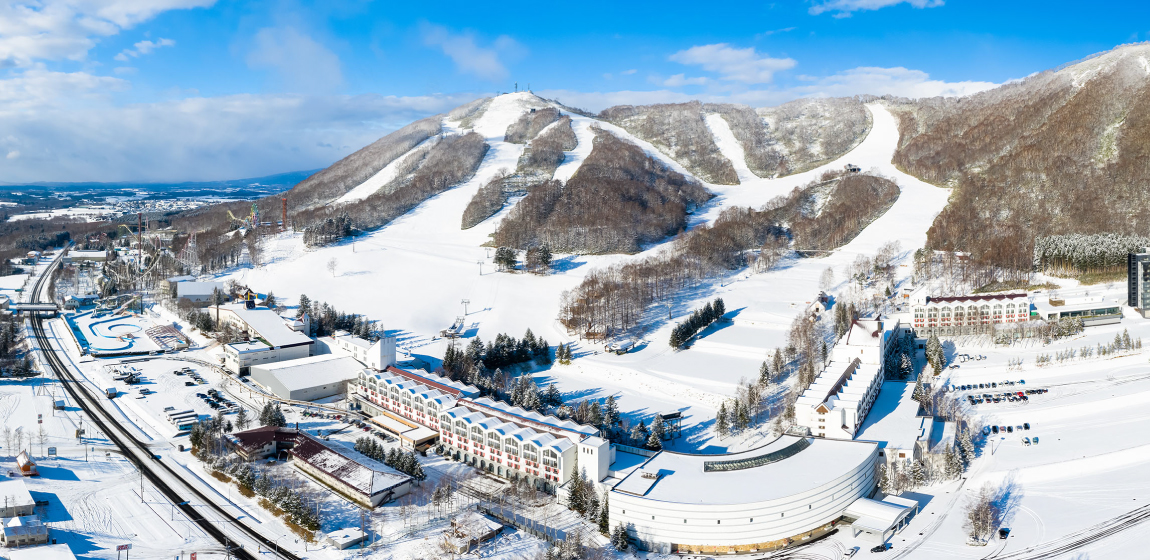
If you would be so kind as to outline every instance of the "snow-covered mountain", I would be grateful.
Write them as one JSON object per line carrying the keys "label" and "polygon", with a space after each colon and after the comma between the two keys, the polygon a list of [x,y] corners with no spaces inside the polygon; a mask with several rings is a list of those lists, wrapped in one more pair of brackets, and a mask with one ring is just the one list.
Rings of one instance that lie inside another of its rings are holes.
{"label": "snow-covered mountain", "polygon": [[952,199],[931,230],[930,243],[937,248],[951,248],[972,252],[976,260],[1023,269],[1030,260],[1034,238],[1052,234],[1111,232],[1125,234],[1143,234],[1150,225],[1150,167],[1146,164],[1150,149],[1150,43],[1119,47],[1099,55],[965,98],[953,99],[934,98],[903,103],[893,109],[900,116],[902,139],[894,160],[900,167],[925,180],[955,188]]}

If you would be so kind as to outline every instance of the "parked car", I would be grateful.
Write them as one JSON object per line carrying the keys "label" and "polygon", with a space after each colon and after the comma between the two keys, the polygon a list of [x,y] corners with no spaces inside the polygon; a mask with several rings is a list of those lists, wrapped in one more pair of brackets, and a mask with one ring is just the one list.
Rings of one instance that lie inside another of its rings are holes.
{"label": "parked car", "polygon": [[999,427],[997,426],[993,426],[992,425],[991,430],[993,434],[998,434],[999,432]]}
{"label": "parked car", "polygon": [[1026,431],[1030,430],[1030,426],[1029,423],[1024,423],[1023,425],[1023,429],[1028,430]]}
{"label": "parked car", "polygon": [[1010,533],[1010,529],[1008,528],[1000,528],[998,532],[999,538],[1002,539],[1006,539]]}
{"label": "parked car", "polygon": [[1031,445],[1031,441],[1029,437],[1024,437],[1023,440],[1024,445],[1029,446]]}
{"label": "parked car", "polygon": [[845,550],[842,557],[844,560],[846,559],[853,558],[858,551],[859,551],[859,547],[855,546]]}
{"label": "parked car", "polygon": [[1007,426],[1007,432],[1009,433],[1013,433],[1013,431],[1014,431],[1012,426]]}
{"label": "parked car", "polygon": [[1039,443],[1039,439],[1037,436],[1032,438],[1032,443],[1036,445]]}
{"label": "parked car", "polygon": [[889,543],[884,543],[874,547],[869,551],[873,553],[884,552],[893,546]]}

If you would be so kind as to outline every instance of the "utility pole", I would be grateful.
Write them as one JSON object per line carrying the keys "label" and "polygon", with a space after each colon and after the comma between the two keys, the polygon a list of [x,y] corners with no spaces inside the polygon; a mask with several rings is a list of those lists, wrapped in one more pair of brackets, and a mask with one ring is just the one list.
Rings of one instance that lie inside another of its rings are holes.
{"label": "utility pole", "polygon": [[479,266],[479,275],[482,276],[482,271],[483,261],[477,261],[477,263]]}

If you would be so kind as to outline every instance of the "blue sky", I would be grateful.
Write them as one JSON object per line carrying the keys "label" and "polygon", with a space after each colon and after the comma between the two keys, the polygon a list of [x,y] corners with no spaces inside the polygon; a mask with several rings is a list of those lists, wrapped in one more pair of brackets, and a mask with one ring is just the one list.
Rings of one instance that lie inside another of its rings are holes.
{"label": "blue sky", "polygon": [[1150,39],[1150,9],[1143,3],[980,2],[953,0],[822,0],[790,2],[555,3],[299,1],[233,2],[207,0],[26,0],[0,3],[0,173],[0,182],[227,179],[322,167],[415,118],[441,112],[477,97],[530,85],[537,93],[594,111],[616,104],[680,101],[693,98],[768,106],[800,97],[870,93],[916,97],[972,93],[1126,43]]}

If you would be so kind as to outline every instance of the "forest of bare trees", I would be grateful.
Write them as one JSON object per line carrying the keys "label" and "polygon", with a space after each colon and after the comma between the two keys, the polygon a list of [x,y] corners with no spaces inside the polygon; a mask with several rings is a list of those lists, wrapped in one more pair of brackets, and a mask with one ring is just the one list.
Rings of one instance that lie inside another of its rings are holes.
{"label": "forest of bare trees", "polygon": [[847,174],[837,179],[826,203],[818,214],[810,217],[802,216],[796,218],[791,225],[795,250],[829,250],[846,244],[872,222],[886,212],[899,197],[900,188],[887,178],[861,174]]}
{"label": "forest of bare trees", "polygon": [[518,162],[519,172],[525,175],[534,175],[549,179],[564,159],[564,152],[574,150],[577,146],[577,138],[571,126],[571,120],[569,116],[563,115],[555,125],[531,141]]}
{"label": "forest of bare trees", "polygon": [[479,188],[463,212],[461,225],[462,229],[468,229],[482,222],[499,211],[507,200],[507,195],[505,191],[505,183],[509,176],[504,169],[485,184]]}
{"label": "forest of bare trees", "polygon": [[774,171],[781,175],[788,175],[811,169],[845,154],[864,140],[871,128],[873,120],[864,104],[876,98],[869,96],[856,96],[847,98],[812,98],[795,100],[775,107],[760,108],[755,111],[766,123],[767,133],[774,142],[773,147],[782,154],[782,170]]}
{"label": "forest of bare trees", "polygon": [[[718,274],[753,264],[763,253],[769,258],[777,258],[774,248],[785,246],[786,232],[779,224],[796,210],[802,196],[797,190],[789,198],[774,201],[759,211],[749,208],[727,208],[710,226],[704,225],[694,229],[677,239],[669,250],[641,260],[591,271],[577,287],[562,294],[560,320],[570,332],[594,338],[614,335],[640,324],[649,307],[659,303],[668,302],[678,293],[697,286]],[[764,248],[757,256],[752,250]]]}
{"label": "forest of bare trees", "polygon": [[440,133],[442,115],[436,115],[412,123],[383,137],[309,177],[291,189],[292,204],[297,210],[325,204],[343,195],[422,142],[435,135]]}
{"label": "forest of bare trees", "polygon": [[[726,208],[712,224],[700,226],[680,236],[668,249],[650,257],[589,272],[578,286],[562,294],[559,319],[570,332],[591,338],[610,337],[639,325],[653,306],[671,301],[673,297],[721,274],[749,266],[760,272],[769,270],[787,249],[790,235],[784,224],[800,221],[803,212],[810,205],[812,191],[823,186],[825,181],[817,181],[792,191],[787,197],[778,197],[757,210],[745,207]],[[828,227],[808,234],[808,242],[828,249],[838,247],[827,240],[833,237],[843,243],[850,241],[839,229]],[[897,192],[897,187],[884,178],[862,175],[857,180],[864,185],[873,185],[875,180],[888,183]],[[849,187],[840,195],[856,196]],[[827,237],[815,237],[816,232]]]}
{"label": "forest of bare trees", "polygon": [[900,118],[901,139],[894,160],[899,167],[927,181],[956,188],[949,204],[937,218],[927,236],[931,249],[968,251],[974,261],[1025,270],[1032,265],[1033,243],[1037,237],[1076,233],[1143,234],[1150,225],[1150,168],[1144,164],[1150,152],[1150,105],[1144,102],[1150,94],[1150,83],[1140,60],[1147,52],[1146,46],[1129,46],[1057,71],[1046,72],[969,97],[923,99],[893,107]]}
{"label": "forest of bare trees", "polygon": [[551,107],[530,110],[524,114],[516,121],[508,126],[505,135],[505,142],[523,144],[533,139],[545,128],[559,119],[560,115],[558,109]]}
{"label": "forest of bare trees", "polygon": [[597,130],[593,149],[577,172],[565,185],[556,181],[547,181],[530,188],[527,196],[517,204],[494,233],[493,244],[521,249],[547,244],[556,252],[595,253],[637,252],[643,244],[657,241],[684,230],[688,213],[713,196],[700,185],[669,169],[636,146],[601,130]]}
{"label": "forest of bare trees", "polygon": [[698,177],[715,184],[739,184],[733,164],[719,151],[712,134],[705,122],[701,103],[697,101],[679,104],[662,104],[643,106],[617,106],[606,109],[600,113],[599,117],[620,126],[638,137],[648,141],[663,150],[673,159],[679,162]]}
{"label": "forest of bare trees", "polygon": [[488,147],[481,135],[473,133],[443,137],[430,151],[415,171],[408,176],[396,178],[396,184],[386,186],[355,205],[326,206],[298,213],[295,218],[295,226],[320,224],[346,214],[355,228],[362,230],[375,229],[404,214],[428,198],[470,178],[478,167]]}
{"label": "forest of bare trees", "polygon": [[708,104],[701,106],[704,113],[718,113],[727,123],[735,137],[743,148],[746,163],[752,172],[761,177],[785,176],[807,170],[838,157],[857,146],[866,137],[873,121],[863,104],[874,98],[867,96],[848,98],[801,99],[775,107],[755,109],[743,105],[729,104]]}

